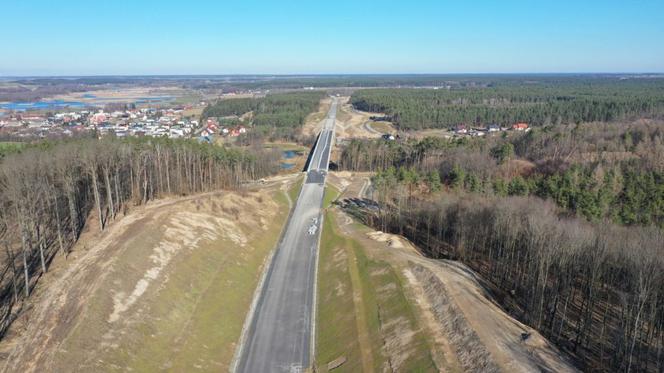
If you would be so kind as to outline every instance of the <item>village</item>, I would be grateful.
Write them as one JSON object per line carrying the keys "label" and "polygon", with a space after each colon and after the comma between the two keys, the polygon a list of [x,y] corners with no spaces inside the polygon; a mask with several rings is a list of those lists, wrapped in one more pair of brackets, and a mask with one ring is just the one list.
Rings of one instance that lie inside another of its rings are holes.
{"label": "village", "polygon": [[492,134],[504,131],[530,131],[530,126],[526,123],[520,122],[514,124],[510,127],[502,127],[499,125],[494,123],[490,124],[485,127],[471,127],[464,124],[460,124],[451,129],[451,130],[455,135],[477,137],[484,136],[488,134]]}
{"label": "village", "polygon": [[[442,131],[425,131],[428,136],[439,136],[447,139],[451,139],[467,137],[481,137],[495,135],[501,133],[505,136],[508,131],[525,132],[529,132],[532,128],[526,123],[520,122],[512,125],[513,126],[502,127],[497,124],[490,124],[484,127],[480,126],[474,127],[468,126],[464,124],[459,124]],[[381,139],[388,141],[395,141],[402,138],[399,134],[389,133],[385,133],[381,135]],[[419,137],[423,136],[420,132]],[[405,138],[409,137],[407,134]]]}
{"label": "village", "polygon": [[[26,111],[13,113],[0,117],[0,137],[20,140],[43,139],[54,139],[90,135],[101,138],[106,136],[125,137],[151,137],[184,138],[195,138],[202,142],[211,142],[215,136],[230,137],[236,137],[247,132],[247,128],[241,125],[233,126],[221,126],[216,118],[207,119],[202,126],[198,119],[200,111],[192,110],[191,105],[167,108],[161,107],[128,108],[123,110],[107,111],[103,109],[94,110],[66,111],[54,113],[45,113]],[[205,106],[203,101],[199,106]]]}

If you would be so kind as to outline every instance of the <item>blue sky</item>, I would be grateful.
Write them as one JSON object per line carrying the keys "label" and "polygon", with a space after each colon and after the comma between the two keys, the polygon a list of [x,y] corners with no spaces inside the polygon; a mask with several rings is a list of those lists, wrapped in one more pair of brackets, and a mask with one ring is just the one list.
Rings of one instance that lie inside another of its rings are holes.
{"label": "blue sky", "polygon": [[135,0],[58,1],[54,0],[2,0],[0,19],[0,76],[17,75],[211,74],[388,73],[635,72],[664,72],[664,0],[659,0],[490,0],[379,1],[339,0],[328,1],[206,0],[171,1]]}

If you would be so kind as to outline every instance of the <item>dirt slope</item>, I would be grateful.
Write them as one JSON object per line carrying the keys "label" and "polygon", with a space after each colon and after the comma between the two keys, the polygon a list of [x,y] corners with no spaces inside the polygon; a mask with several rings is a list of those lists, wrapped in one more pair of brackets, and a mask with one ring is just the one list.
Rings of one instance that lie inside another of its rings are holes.
{"label": "dirt slope", "polygon": [[91,244],[78,246],[75,256],[62,269],[42,280],[31,309],[12,328],[12,335],[4,340],[0,347],[7,357],[0,367],[5,372],[80,371],[151,371],[167,369],[179,371],[220,371],[228,368],[261,269],[278,236],[288,211],[287,195],[274,188],[270,191],[212,194],[195,197],[155,202],[134,212],[115,223]]}

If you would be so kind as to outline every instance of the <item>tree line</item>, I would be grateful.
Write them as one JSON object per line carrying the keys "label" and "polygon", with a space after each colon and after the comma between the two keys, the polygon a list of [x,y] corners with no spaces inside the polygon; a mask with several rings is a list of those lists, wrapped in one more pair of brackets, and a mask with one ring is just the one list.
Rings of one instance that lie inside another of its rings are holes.
{"label": "tree line", "polygon": [[5,154],[0,163],[0,292],[0,337],[5,333],[42,274],[46,272],[53,257],[59,253],[66,257],[86,225],[97,226],[102,232],[115,217],[124,214],[132,206],[145,204],[154,199],[170,195],[185,195],[213,190],[238,188],[243,181],[263,177],[279,170],[279,154],[259,149],[242,150],[198,143],[190,140],[151,139],[133,138],[123,139],[105,138],[103,140],[81,139],[59,142],[44,142],[19,148],[13,153]]}
{"label": "tree line", "polygon": [[590,122],[606,122],[645,117],[660,118],[664,116],[664,82],[660,79],[605,79],[592,80],[545,81],[528,84],[492,84],[485,86],[468,86],[445,89],[367,89],[354,92],[350,101],[357,110],[384,113],[402,130],[415,130],[427,128],[449,128],[459,124],[478,126],[493,124],[508,126],[518,122],[525,122],[533,126]]}

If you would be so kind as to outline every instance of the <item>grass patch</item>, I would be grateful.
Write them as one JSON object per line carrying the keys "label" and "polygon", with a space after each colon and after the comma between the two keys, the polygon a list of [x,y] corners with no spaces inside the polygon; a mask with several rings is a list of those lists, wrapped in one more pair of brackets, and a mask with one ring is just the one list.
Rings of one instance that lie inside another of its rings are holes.
{"label": "grass patch", "polygon": [[298,144],[292,143],[270,142],[266,142],[263,146],[267,149],[276,149],[282,151],[291,151],[307,153],[309,150],[309,148]]}
{"label": "grass patch", "polygon": [[437,370],[432,358],[427,338],[419,329],[415,312],[405,294],[399,274],[387,262],[373,260],[367,256],[364,248],[358,241],[339,234],[333,213],[326,212],[321,241],[318,286],[317,353],[316,359],[318,371],[325,372],[327,363],[343,355],[348,361],[334,372],[381,371],[389,368],[388,364],[399,364],[391,367],[397,371],[420,372],[433,372]]}
{"label": "grass patch", "polygon": [[25,146],[25,144],[20,142],[0,142],[0,159],[7,155],[20,152]]}
{"label": "grass patch", "polygon": [[323,202],[323,209],[328,208],[331,206],[332,202],[336,200],[340,194],[340,191],[329,183],[327,183],[325,189],[324,197]]}
{"label": "grass patch", "polygon": [[369,123],[370,127],[377,131],[384,133],[390,133],[394,131],[394,128],[387,122],[373,122],[373,121]]}
{"label": "grass patch", "polygon": [[335,231],[332,213],[326,213],[324,221],[319,254],[317,311],[316,350],[315,363],[321,372],[327,371],[327,363],[343,356],[347,359],[346,363],[334,371],[338,372],[357,372],[362,371],[362,358],[359,343],[355,308],[352,295],[353,288],[347,261],[348,257],[345,248],[346,240]]}
{"label": "grass patch", "polygon": [[[415,312],[405,295],[401,279],[393,267],[386,262],[372,260],[367,257],[362,247],[355,242],[354,248],[359,271],[362,280],[364,300],[371,306],[366,307],[372,339],[391,340],[402,338],[400,346],[394,351],[387,351],[387,355],[393,357],[396,351],[403,356],[397,371],[420,372],[436,372],[437,370],[430,352],[430,348],[425,335],[419,330]],[[403,335],[414,333],[405,339]]]}
{"label": "grass patch", "polygon": [[293,204],[297,201],[298,198],[303,185],[303,181],[304,175],[300,176],[298,176],[297,180],[291,187],[288,192],[288,194]]}

